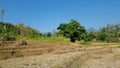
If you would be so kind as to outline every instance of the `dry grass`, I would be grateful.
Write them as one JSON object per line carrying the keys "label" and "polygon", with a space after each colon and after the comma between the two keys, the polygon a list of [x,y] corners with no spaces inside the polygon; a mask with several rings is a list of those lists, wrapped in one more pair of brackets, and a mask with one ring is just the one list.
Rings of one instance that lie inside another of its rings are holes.
{"label": "dry grass", "polygon": [[120,54],[115,54],[115,56],[114,57],[120,60]]}
{"label": "dry grass", "polygon": [[[16,61],[17,65],[19,63],[24,66],[30,68],[28,67],[32,66],[32,68],[36,68],[36,67],[33,66],[38,66],[37,68],[81,68],[83,64],[83,68],[86,63],[86,61],[90,61],[92,60],[92,63],[90,62],[87,64],[93,63],[94,61],[95,60],[99,66],[99,63],[100,65],[99,61],[108,62],[110,62],[105,60],[110,60],[107,58],[112,58],[112,60],[115,56],[118,59],[120,59],[120,54],[117,54],[113,57],[113,53],[114,53],[111,47],[104,46],[81,46],[77,44],[73,43],[63,43],[53,42],[37,41],[28,41],[28,45],[26,46],[18,47],[14,47],[8,48],[8,50],[5,49],[8,47],[4,47],[0,55],[0,56],[2,55],[4,56],[3,59],[6,57],[7,57],[6,59],[10,58],[19,57],[22,55],[23,56],[28,56],[30,56],[25,58],[23,57],[23,59],[21,58],[16,58],[16,60],[10,59],[8,61],[11,60],[10,62],[11,64],[14,60],[13,66]],[[3,63],[7,63],[8,62],[6,61]],[[34,55],[39,55],[38,57]],[[23,64],[23,60],[26,60],[24,62]],[[114,51],[116,52],[118,53],[118,51]],[[20,60],[21,62],[17,61]],[[104,44],[107,45],[109,44]],[[117,60],[116,63],[118,62]],[[2,61],[1,64],[2,66]],[[103,45],[103,43],[101,44]],[[89,60],[90,58],[91,60]],[[87,66],[86,68],[88,68]],[[97,66],[96,68],[98,68]],[[11,57],[8,57],[9,56]]]}
{"label": "dry grass", "polygon": [[[56,54],[69,53],[70,52],[81,51],[85,50],[85,47],[87,46],[81,46],[77,44],[73,43],[66,43],[54,42],[50,42],[46,41],[48,42],[42,41],[27,41],[28,45],[26,46],[21,46],[17,47],[12,45],[14,44],[9,44],[8,46],[8,44],[5,46],[1,48],[0,49],[1,50],[0,57],[1,57],[0,60],[12,58],[17,57],[26,56],[30,56],[39,55],[52,53]],[[13,56],[12,52],[12,50],[15,54]]]}
{"label": "dry grass", "polygon": [[51,68],[80,68],[82,64],[85,64],[83,63],[91,57],[90,54],[86,53],[82,53],[84,54],[80,54],[76,56],[70,57],[70,58],[63,61],[62,64],[59,64],[54,67]]}
{"label": "dry grass", "polygon": [[3,60],[11,58],[22,57],[23,55],[22,51],[18,50],[1,50],[0,53],[0,60]]}
{"label": "dry grass", "polygon": [[71,64],[66,67],[68,68],[80,68],[83,63],[84,65],[84,62],[90,58],[90,54],[86,53],[84,54],[83,54],[80,56],[74,57],[72,62],[70,62]]}
{"label": "dry grass", "polygon": [[92,47],[93,45],[96,46],[103,46],[116,45],[120,43],[113,43],[101,42],[92,42]]}
{"label": "dry grass", "polygon": [[[14,44],[7,44],[3,47],[0,48],[1,52],[0,50],[0,60],[2,60],[12,58],[24,56],[30,56],[39,55],[51,53],[55,53],[58,54],[63,53],[76,51],[77,50],[75,49],[80,50],[78,48],[80,47],[75,45],[74,45],[70,43],[66,43],[52,42],[38,41],[28,41],[27,40],[28,44],[27,46],[19,46],[17,47],[12,45]],[[13,53],[15,54],[12,54]]]}

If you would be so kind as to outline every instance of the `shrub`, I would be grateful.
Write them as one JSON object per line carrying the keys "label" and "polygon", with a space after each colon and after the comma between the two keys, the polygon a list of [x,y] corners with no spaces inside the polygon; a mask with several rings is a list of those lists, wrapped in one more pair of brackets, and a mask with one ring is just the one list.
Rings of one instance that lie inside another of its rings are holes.
{"label": "shrub", "polygon": [[15,37],[11,37],[7,35],[4,35],[0,37],[0,40],[3,41],[15,41],[16,40]]}
{"label": "shrub", "polygon": [[119,42],[120,41],[119,38],[107,38],[107,42],[109,43],[110,42]]}

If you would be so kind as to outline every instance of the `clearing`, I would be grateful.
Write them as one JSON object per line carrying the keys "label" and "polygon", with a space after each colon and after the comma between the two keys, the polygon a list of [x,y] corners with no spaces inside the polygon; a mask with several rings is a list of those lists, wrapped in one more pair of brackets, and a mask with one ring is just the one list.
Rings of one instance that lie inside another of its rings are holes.
{"label": "clearing", "polygon": [[22,56],[24,56],[25,57],[14,58],[10,58],[10,57],[6,59],[5,60],[1,59],[0,64],[0,68],[120,68],[120,50],[117,46],[112,44],[113,45],[101,46],[87,46],[79,45],[75,43],[61,43],[53,42],[35,41],[28,41],[29,44],[27,46],[19,47],[7,47],[1,48],[1,52],[3,50],[7,51],[14,50],[18,50],[22,52]]}

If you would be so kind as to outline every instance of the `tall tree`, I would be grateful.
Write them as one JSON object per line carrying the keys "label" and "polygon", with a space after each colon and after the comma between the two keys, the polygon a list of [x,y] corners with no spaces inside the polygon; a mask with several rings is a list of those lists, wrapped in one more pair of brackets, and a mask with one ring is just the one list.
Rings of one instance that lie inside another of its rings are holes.
{"label": "tall tree", "polygon": [[86,31],[84,27],[80,25],[81,24],[77,21],[72,19],[68,24],[66,23],[61,23],[57,29],[58,29],[61,34],[64,34],[62,35],[68,38],[70,38],[71,42],[75,42],[77,40],[82,39],[84,33],[85,35]]}
{"label": "tall tree", "polygon": [[48,32],[47,35],[47,37],[51,37],[52,35],[52,33]]}

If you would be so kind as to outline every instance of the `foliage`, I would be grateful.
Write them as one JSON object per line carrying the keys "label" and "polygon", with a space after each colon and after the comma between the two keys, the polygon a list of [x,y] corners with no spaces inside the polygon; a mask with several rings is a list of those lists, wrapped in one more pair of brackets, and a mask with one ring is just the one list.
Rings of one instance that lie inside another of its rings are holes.
{"label": "foliage", "polygon": [[12,38],[16,39],[14,38],[20,36],[26,37],[26,36],[30,38],[36,38],[40,36],[41,34],[39,31],[28,26],[24,26],[24,24],[20,23],[18,25],[14,25],[9,23],[0,22],[0,36],[3,40],[4,41],[8,41],[14,39]]}
{"label": "foliage", "polygon": [[9,23],[0,22],[0,35],[14,35],[15,34],[15,30],[16,30],[14,26],[15,25],[13,25]]}
{"label": "foliage", "polygon": [[[36,39],[30,39],[33,40],[38,40],[43,41],[54,42],[58,42],[67,43],[71,42],[69,40],[61,39],[53,37],[40,37]],[[28,40],[30,40],[29,38]]]}
{"label": "foliage", "polygon": [[87,33],[87,37],[85,37],[89,39],[87,40],[90,41],[94,39],[96,39],[97,33],[94,28],[91,29],[90,27],[90,29]]}
{"label": "foliage", "polygon": [[49,31],[47,34],[47,37],[51,37],[52,35]]}
{"label": "foliage", "polygon": [[46,37],[52,37],[52,33],[51,32],[47,32],[45,33],[41,33],[41,36]]}
{"label": "foliage", "polygon": [[32,35],[30,36],[35,35],[33,36],[39,35],[40,37],[40,32],[39,31],[28,26],[24,26],[24,24],[22,23],[17,24],[19,25],[15,25],[16,27],[17,35],[26,36]]}
{"label": "foliage", "polygon": [[120,24],[118,23],[114,24],[109,24],[106,26],[100,29],[98,33],[97,39],[102,41],[113,42],[119,42],[120,34]]}
{"label": "foliage", "polygon": [[61,23],[57,29],[59,30],[59,34],[60,33],[67,38],[70,38],[71,42],[75,42],[75,41],[83,38],[83,36],[82,35],[86,33],[86,31],[84,27],[80,25],[80,23],[79,22],[75,20],[71,20],[68,24],[64,23]]}
{"label": "foliage", "polygon": [[105,41],[107,37],[107,34],[105,33],[98,33],[97,40]]}
{"label": "foliage", "polygon": [[13,37],[11,37],[7,35],[3,35],[0,39],[2,41],[14,41],[17,40]]}
{"label": "foliage", "polygon": [[78,21],[74,20],[72,20],[68,23],[61,23],[57,29],[60,31],[57,31],[53,30],[53,32],[40,33],[39,31],[30,27],[31,26],[26,26],[22,23],[20,23],[16,25],[10,24],[11,23],[0,22],[0,40],[3,41],[12,41],[16,39],[16,38],[19,39],[36,40],[40,40],[47,37],[50,37],[51,41],[53,37],[56,38],[62,38],[63,40],[63,36],[70,39],[71,42],[75,42],[77,40],[84,40],[86,42],[90,41],[94,39],[102,41],[113,42],[119,42],[120,40],[120,25],[119,23],[115,24],[108,24],[107,26],[100,28],[97,32],[96,30],[92,28],[87,32],[86,31],[83,25],[82,27],[81,25]]}

